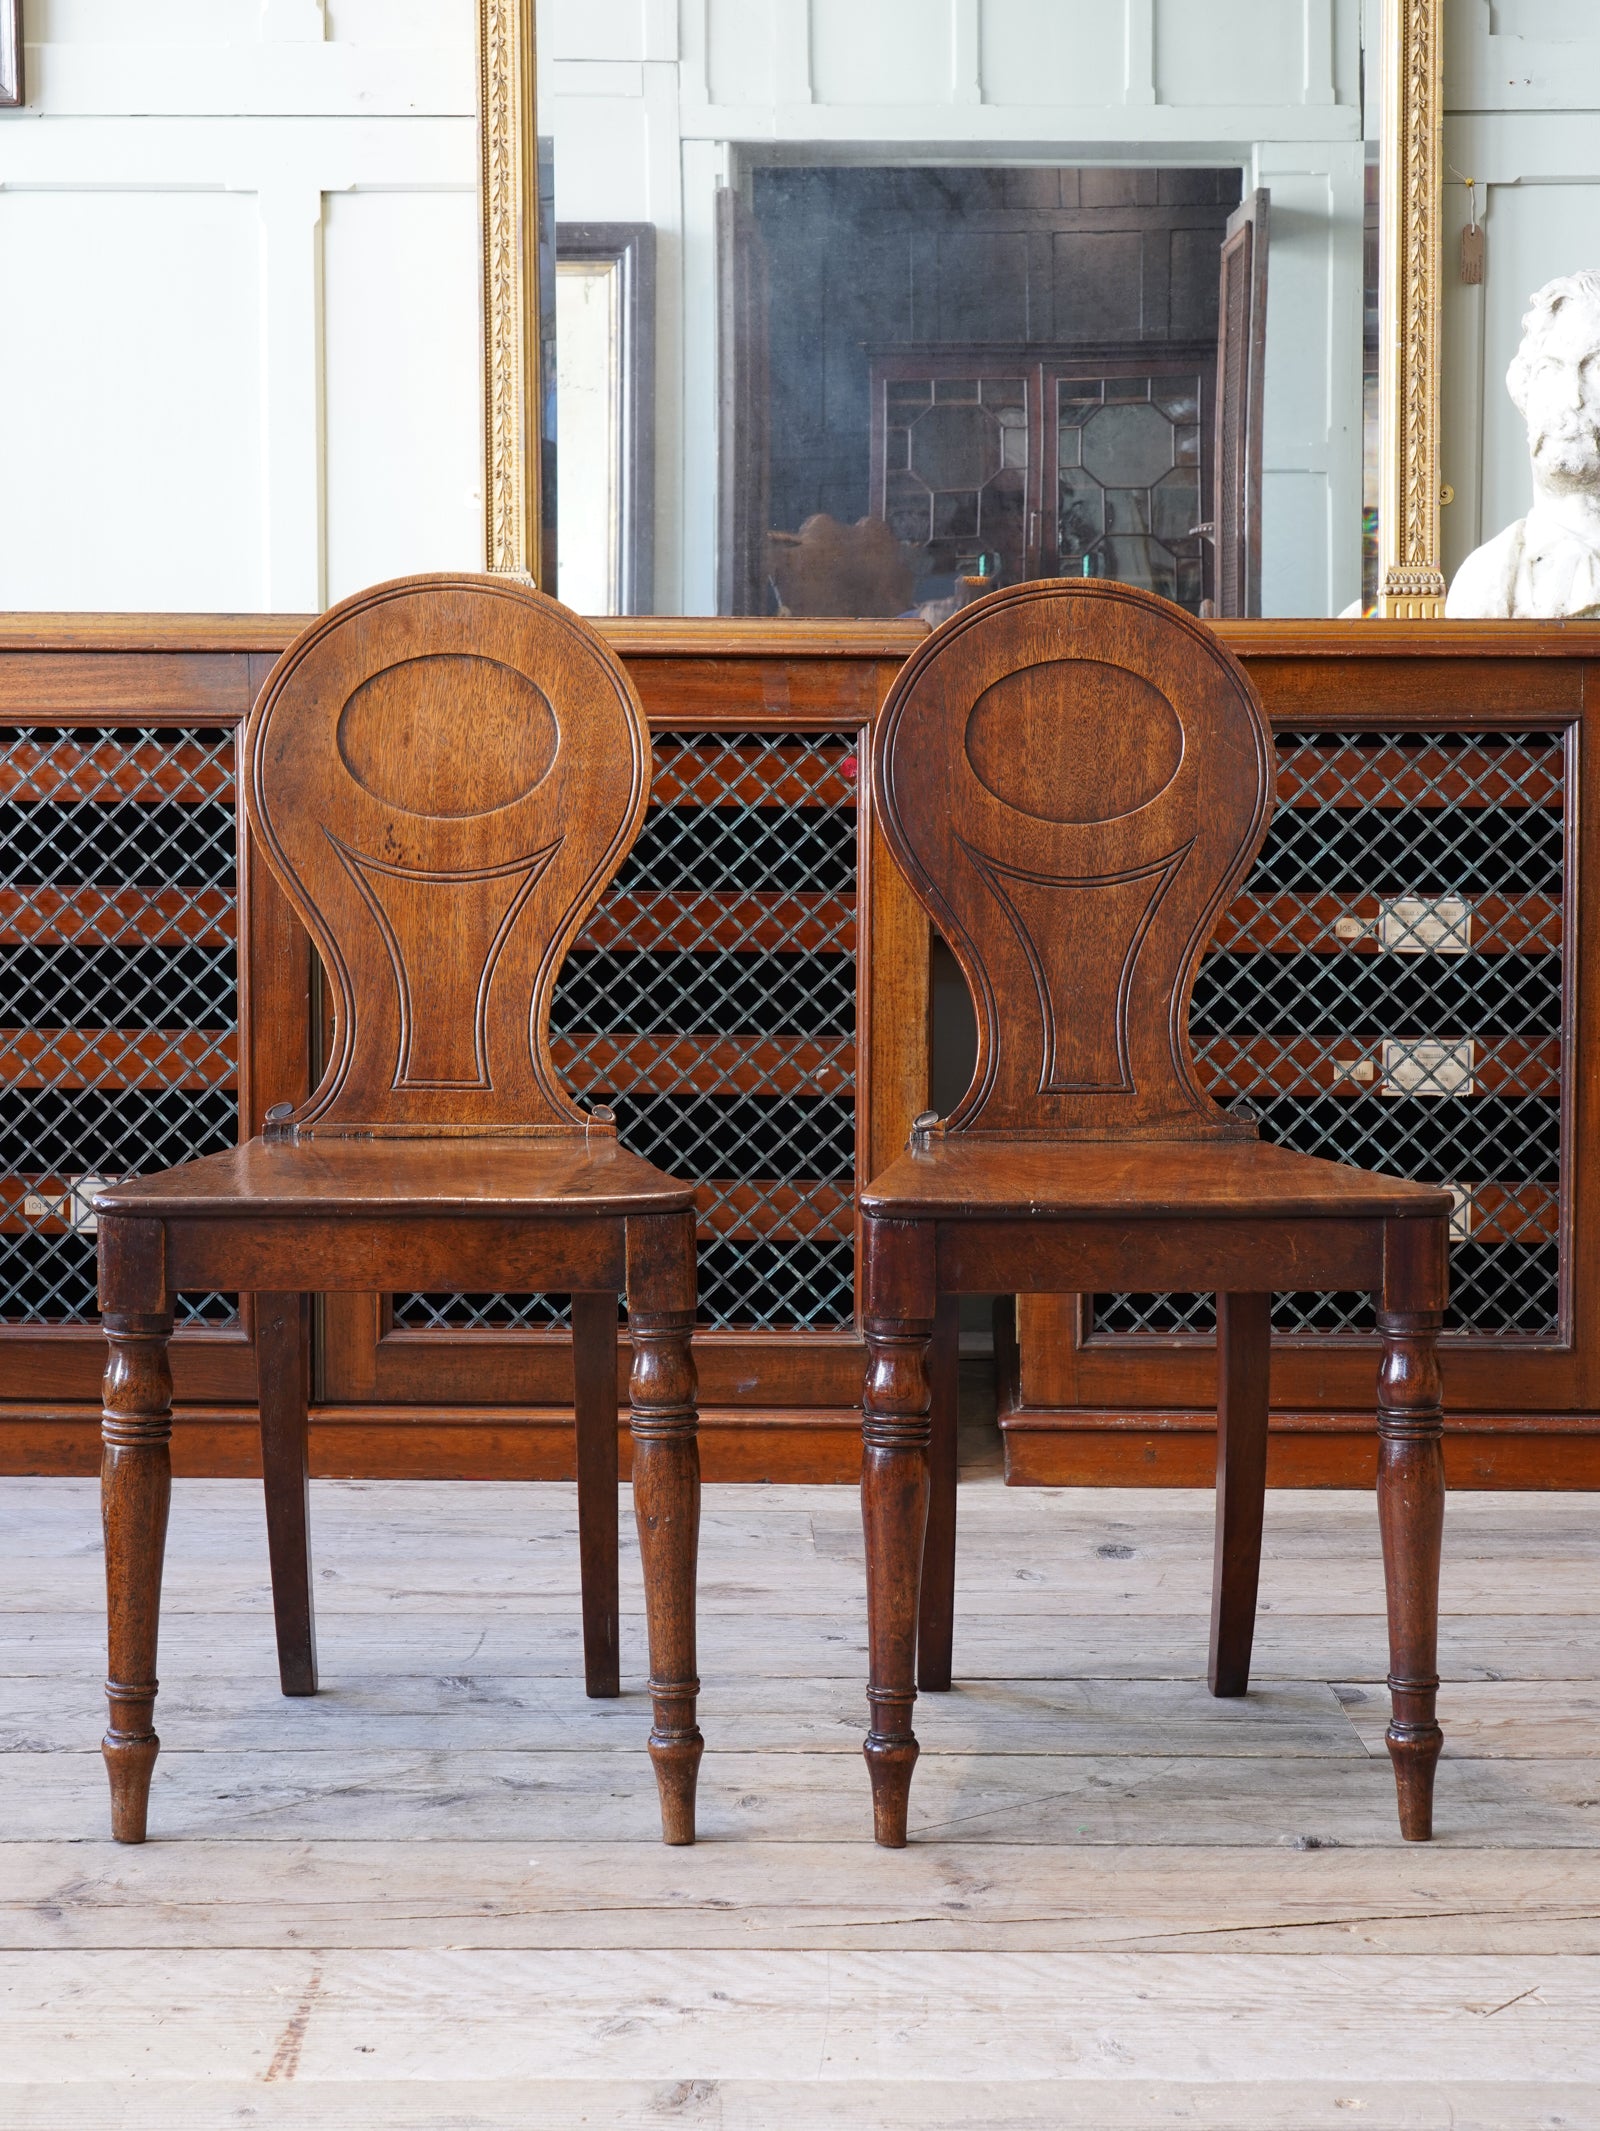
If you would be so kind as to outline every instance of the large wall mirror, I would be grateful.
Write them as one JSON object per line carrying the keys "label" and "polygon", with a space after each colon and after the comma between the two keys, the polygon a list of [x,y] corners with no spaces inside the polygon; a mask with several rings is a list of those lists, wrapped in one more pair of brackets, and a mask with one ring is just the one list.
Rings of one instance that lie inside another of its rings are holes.
{"label": "large wall mirror", "polygon": [[[557,589],[586,605],[603,585],[617,611],[756,616],[941,616],[990,587],[1037,575],[1103,575],[1151,587],[1198,613],[1245,616],[1430,610],[1439,595],[1433,469],[1385,513],[1381,407],[1424,403],[1398,453],[1432,455],[1437,358],[1384,295],[1397,247],[1435,246],[1439,99],[1436,0],[725,0],[671,6],[537,0],[539,129],[555,198]],[[624,259],[653,251],[653,318]],[[1432,307],[1412,277],[1390,277],[1402,310]],[[629,565],[649,510],[653,567]],[[1427,137],[1421,169],[1401,135],[1420,121]],[[1391,146],[1387,203],[1379,172],[1386,123]],[[1386,516],[1401,546],[1379,554]]]}

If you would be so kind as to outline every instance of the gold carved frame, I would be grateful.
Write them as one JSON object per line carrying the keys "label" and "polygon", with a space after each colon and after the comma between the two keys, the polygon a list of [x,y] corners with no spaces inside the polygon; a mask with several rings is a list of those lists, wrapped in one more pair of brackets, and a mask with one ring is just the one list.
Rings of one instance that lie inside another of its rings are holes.
{"label": "gold carved frame", "polygon": [[485,541],[486,568],[531,583],[537,581],[541,548],[541,437],[535,0],[479,0],[479,115],[482,273]]}
{"label": "gold carved frame", "polygon": [[[1442,613],[1446,588],[1440,565],[1440,391],[1442,55],[1444,0],[1384,0],[1384,65],[1381,170],[1381,451],[1379,614],[1395,618],[1427,618]],[[486,555],[487,568],[536,582],[541,550],[540,371],[535,0],[479,0]]]}
{"label": "gold carved frame", "polygon": [[1379,615],[1393,618],[1426,618],[1442,614],[1446,588],[1440,565],[1440,396],[1442,57],[1444,0],[1384,0],[1384,70],[1380,189],[1380,337],[1381,477],[1379,512]]}

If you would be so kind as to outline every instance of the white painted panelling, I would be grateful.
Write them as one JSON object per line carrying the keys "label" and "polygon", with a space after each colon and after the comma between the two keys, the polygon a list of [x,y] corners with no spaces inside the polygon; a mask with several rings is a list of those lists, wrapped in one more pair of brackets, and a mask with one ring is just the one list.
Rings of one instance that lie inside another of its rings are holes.
{"label": "white painted panelling", "polygon": [[954,59],[954,0],[811,0],[811,49],[813,93],[819,102],[840,105],[895,105],[948,103],[951,97]]}
{"label": "white painted panelling", "polygon": [[982,11],[981,68],[985,99],[997,103],[1082,105],[1123,101],[1126,65],[1126,28],[1123,5],[1106,0],[1062,0],[1042,13],[1032,0],[985,0]]}
{"label": "white painted panelling", "polygon": [[444,45],[471,50],[476,36],[476,0],[325,0],[326,36],[331,41],[367,47]]}
{"label": "white painted panelling", "polygon": [[0,607],[56,609],[250,609],[263,603],[260,404],[261,280],[256,199],[216,192],[150,194],[84,189],[65,193],[0,190],[0,255],[13,296],[0,337],[0,402],[10,410],[10,437],[0,497]]}
{"label": "white painted panelling", "polygon": [[1155,0],[1157,100],[1176,107],[1297,105],[1302,102],[1305,67],[1305,0],[1187,0]]}
{"label": "white painted panelling", "polygon": [[25,20],[28,44],[79,42],[97,44],[133,41],[188,47],[256,39],[260,30],[261,0],[141,0],[135,9],[127,0],[27,0]]}
{"label": "white painted panelling", "polygon": [[1518,4],[1490,4],[1490,0],[1455,0],[1445,47],[1447,108],[1458,110],[1593,109],[1600,100],[1600,7],[1592,0],[1518,0]]}
{"label": "white painted panelling", "polygon": [[471,192],[414,194],[359,190],[327,196],[323,220],[326,465],[327,599],[334,600],[380,579],[431,569],[478,569],[483,566],[476,268],[477,199]]}
{"label": "white painted panelling", "polygon": [[641,61],[647,57],[644,0],[543,0],[540,10],[540,49],[542,58]]}
{"label": "white painted panelling", "polygon": [[472,44],[460,42],[383,46],[373,49],[307,40],[257,41],[175,48],[137,42],[48,44],[28,48],[29,106],[53,116],[155,115],[268,117],[383,116],[410,118],[439,113],[476,114],[476,75]]}
{"label": "white painted panelling", "polygon": [[705,0],[710,66],[709,94],[714,102],[731,105],[769,103],[774,100],[774,0]]}
{"label": "white painted panelling", "polygon": [[551,116],[553,130],[556,214],[561,221],[649,220],[646,109],[640,98],[585,98],[554,99]]}
{"label": "white painted panelling", "polygon": [[1493,33],[1500,36],[1512,36],[1554,43],[1576,43],[1592,41],[1595,33],[1594,0],[1494,0],[1490,10]]}

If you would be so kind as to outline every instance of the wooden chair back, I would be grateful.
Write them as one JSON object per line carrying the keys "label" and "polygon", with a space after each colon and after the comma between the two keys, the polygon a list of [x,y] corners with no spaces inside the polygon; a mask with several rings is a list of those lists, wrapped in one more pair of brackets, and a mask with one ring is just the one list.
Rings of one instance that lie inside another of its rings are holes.
{"label": "wooden chair back", "polygon": [[979,1041],[974,1078],[944,1129],[996,1137],[1217,1138],[1252,1136],[1255,1124],[1224,1114],[1195,1081],[1187,1018],[1196,969],[1218,918],[1261,845],[1271,813],[1273,748],[1269,725],[1245,673],[1205,627],[1175,606],[1131,587],[1091,580],[1032,583],[986,597],[941,626],[903,668],[876,729],[873,751],[874,804],[891,848],[962,967],[975,1002]]}
{"label": "wooden chair back", "polygon": [[551,995],[567,948],[635,839],[649,795],[650,748],[646,720],[625,672],[595,631],[569,610],[527,588],[482,576],[433,576],[384,584],[344,601],[306,630],[278,661],[251,715],[245,744],[247,821],[321,954],[333,1005],[332,1053],[319,1087],[289,1123],[301,1133],[581,1132],[590,1121],[555,1075],[547,1041]]}

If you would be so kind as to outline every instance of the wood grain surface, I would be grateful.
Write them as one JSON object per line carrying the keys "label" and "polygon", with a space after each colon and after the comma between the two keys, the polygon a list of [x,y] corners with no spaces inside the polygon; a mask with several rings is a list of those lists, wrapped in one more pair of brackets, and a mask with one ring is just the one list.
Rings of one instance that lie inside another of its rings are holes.
{"label": "wood grain surface", "polygon": [[961,1486],[954,1692],[923,1697],[911,1849],[876,1850],[855,1755],[866,1663],[860,1524],[843,1490],[708,1488],[703,1524],[701,1841],[692,1852],[661,1848],[655,1786],[637,1747],[647,1660],[634,1521],[622,1520],[619,1701],[582,1696],[577,1497],[572,1486],[313,1482],[323,1692],[287,1702],[278,1691],[265,1529],[256,1488],[231,1480],[175,1483],[164,1643],[162,1838],[133,1851],[106,1843],[96,1732],[101,1562],[93,1484],[48,1478],[0,1486],[0,2120],[20,2131],[198,2131],[243,2125],[489,2131],[516,2126],[898,2131],[1311,2130],[1362,2121],[1392,2131],[1579,2131],[1600,2121],[1600,1834],[1592,1801],[1600,1735],[1600,1518],[1584,1496],[1454,1497],[1442,1592],[1443,1757],[1433,1846],[1401,1846],[1385,1752],[1383,1577],[1369,1501],[1291,1492],[1269,1498],[1251,1693],[1219,1703],[1205,1689],[1210,1491],[1003,1491],[991,1458]]}

